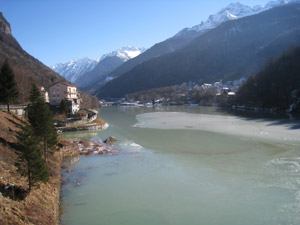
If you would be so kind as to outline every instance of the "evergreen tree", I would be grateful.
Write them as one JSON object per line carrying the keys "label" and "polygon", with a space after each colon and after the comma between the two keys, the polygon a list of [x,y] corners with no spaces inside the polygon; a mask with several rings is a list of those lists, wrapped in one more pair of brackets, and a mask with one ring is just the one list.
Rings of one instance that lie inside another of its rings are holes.
{"label": "evergreen tree", "polygon": [[28,180],[28,191],[30,192],[32,187],[39,187],[38,182],[47,182],[49,178],[49,174],[46,168],[45,163],[42,157],[42,152],[38,144],[38,141],[34,135],[33,129],[29,124],[25,124],[25,125],[20,132],[19,131],[17,137],[18,139],[16,151],[18,156],[18,160],[16,166],[18,170],[23,176],[27,176]]}
{"label": "evergreen tree", "polygon": [[17,99],[18,97],[18,93],[16,84],[13,71],[12,70],[9,65],[8,60],[6,59],[3,64],[0,71],[0,102],[1,102],[7,105],[7,109],[9,113],[10,111],[10,104],[14,103]]}
{"label": "evergreen tree", "polygon": [[45,161],[47,161],[47,157],[48,155],[53,153],[57,148],[58,141],[57,140],[57,133],[55,129],[52,114],[48,106],[41,97],[34,97],[36,92],[33,87],[32,92],[31,90],[32,95],[30,96],[32,101],[28,109],[28,118],[30,123],[33,128],[34,135],[35,135],[42,144],[43,146],[43,152]]}
{"label": "evergreen tree", "polygon": [[61,100],[61,102],[59,108],[61,114],[66,114],[68,111],[68,106],[65,100]]}
{"label": "evergreen tree", "polygon": [[34,82],[32,85],[32,87],[30,91],[30,102],[33,103],[37,101],[37,99],[42,97],[38,88]]}

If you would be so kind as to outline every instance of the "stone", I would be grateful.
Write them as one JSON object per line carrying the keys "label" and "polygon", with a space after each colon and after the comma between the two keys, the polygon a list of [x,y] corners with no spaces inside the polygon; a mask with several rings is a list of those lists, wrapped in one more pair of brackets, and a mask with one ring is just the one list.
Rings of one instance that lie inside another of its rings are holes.
{"label": "stone", "polygon": [[104,143],[109,144],[111,144],[119,140],[116,140],[118,139],[112,136],[108,137],[104,142]]}

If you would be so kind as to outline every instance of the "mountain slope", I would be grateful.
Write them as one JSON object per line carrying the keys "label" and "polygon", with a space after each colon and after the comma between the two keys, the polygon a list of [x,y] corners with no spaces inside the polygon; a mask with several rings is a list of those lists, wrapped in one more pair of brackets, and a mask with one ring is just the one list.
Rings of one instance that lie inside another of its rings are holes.
{"label": "mountain slope", "polygon": [[169,54],[154,58],[137,66],[132,70],[109,82],[98,91],[97,97],[120,97],[140,90],[177,84],[187,81],[206,82],[211,82],[220,79],[234,79],[257,72],[262,66],[265,60],[271,56],[278,56],[285,49],[289,48],[291,45],[300,43],[300,4],[292,4],[287,6],[277,7],[259,14],[236,20],[226,22],[216,28],[205,33],[194,40],[184,48]]}
{"label": "mountain slope", "polygon": [[87,91],[91,91],[93,89],[97,87],[101,87],[107,80],[114,78],[109,76],[109,73],[116,69],[117,68],[125,62],[141,54],[144,50],[143,48],[131,47],[132,46],[127,46],[102,56],[99,62],[94,68],[94,69],[88,72],[87,72],[77,79],[76,78],[75,84],[76,84],[82,89]]}
{"label": "mountain slope", "polygon": [[140,55],[126,62],[116,69],[109,74],[109,76],[113,77],[117,77],[127,72],[136,66],[148,60],[174,51],[182,48],[199,35],[195,32],[184,36],[176,37],[168,39],[155,45]]}
{"label": "mountain slope", "polygon": [[58,63],[53,66],[51,66],[51,69],[67,79],[67,80],[71,82],[75,82],[79,77],[86,73],[90,71],[99,63],[100,59],[91,59],[86,57],[80,59],[76,58],[69,62]]}
{"label": "mountain slope", "polygon": [[110,78],[106,76],[115,69],[124,63],[124,61],[120,58],[116,56],[109,56],[99,62],[95,68],[91,71],[86,73],[77,80],[76,83],[81,89],[86,90],[91,90],[96,86],[100,87],[103,85],[100,85]]}
{"label": "mountain slope", "polygon": [[[58,74],[53,71],[38,60],[33,57],[26,52],[22,48],[16,40],[12,35],[10,25],[0,12],[0,66],[7,57],[9,63],[15,74],[15,77],[19,93],[18,103],[27,103],[29,99],[29,93],[31,88],[32,82],[42,86],[47,90],[49,86],[56,82],[61,81],[65,81],[65,79]],[[95,97],[88,95],[85,93],[80,93],[83,100],[82,106],[90,108],[98,106],[98,101]]]}
{"label": "mountain slope", "polygon": [[31,86],[32,80],[39,84],[46,88],[54,82],[65,80],[49,68],[23,50],[22,48],[12,35],[10,25],[0,12],[0,64],[2,64],[6,57],[9,61],[10,65],[14,71],[19,93],[19,102],[23,103],[28,100],[29,92]]}

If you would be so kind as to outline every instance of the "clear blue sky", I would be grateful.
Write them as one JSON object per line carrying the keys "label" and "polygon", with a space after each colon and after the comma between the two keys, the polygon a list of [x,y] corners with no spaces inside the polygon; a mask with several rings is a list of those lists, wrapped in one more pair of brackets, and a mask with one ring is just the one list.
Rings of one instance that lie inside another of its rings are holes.
{"label": "clear blue sky", "polygon": [[[237,0],[212,0],[208,1],[196,0],[0,0],[0,10],[4,15],[11,25],[13,35],[21,45],[27,52],[47,65],[52,65],[58,62],[69,61],[75,58],[87,57],[96,58],[101,57],[102,55],[127,45],[149,48],[156,43],[164,40],[174,35],[183,28],[194,26],[207,19],[210,14],[214,14],[222,8]],[[239,0],[240,3],[251,6],[267,4],[268,0]]]}

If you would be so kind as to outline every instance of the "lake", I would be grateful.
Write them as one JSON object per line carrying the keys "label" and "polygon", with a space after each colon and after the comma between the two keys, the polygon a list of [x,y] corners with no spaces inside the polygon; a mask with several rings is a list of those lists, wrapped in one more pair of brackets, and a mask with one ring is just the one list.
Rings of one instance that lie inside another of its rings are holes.
{"label": "lake", "polygon": [[103,108],[99,116],[110,124],[108,129],[97,134],[86,132],[68,133],[64,136],[75,137],[85,137],[94,140],[103,140],[110,136],[115,136],[119,140],[113,146],[121,151],[118,155],[97,156],[99,155],[81,156],[79,161],[70,167],[71,173],[62,172],[66,181],[61,191],[63,212],[61,224],[69,225],[87,225],[91,224],[110,225],[217,225],[269,225],[300,224],[300,125],[299,120],[267,115],[250,114],[243,112],[224,112],[217,108],[181,106],[144,108],[113,106]]}

